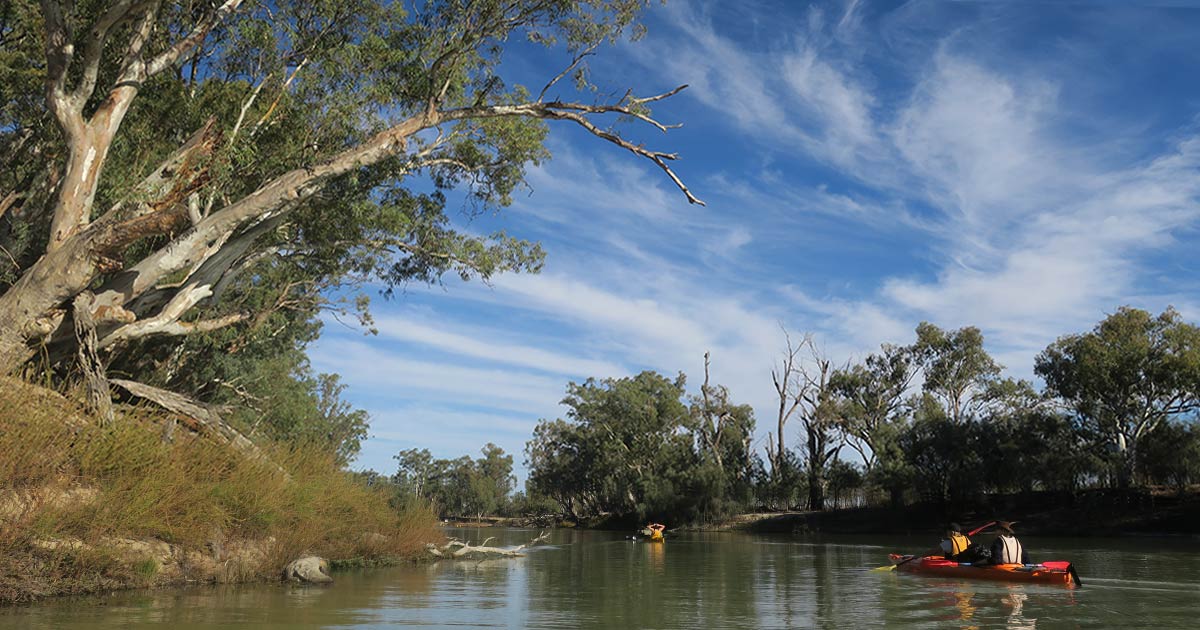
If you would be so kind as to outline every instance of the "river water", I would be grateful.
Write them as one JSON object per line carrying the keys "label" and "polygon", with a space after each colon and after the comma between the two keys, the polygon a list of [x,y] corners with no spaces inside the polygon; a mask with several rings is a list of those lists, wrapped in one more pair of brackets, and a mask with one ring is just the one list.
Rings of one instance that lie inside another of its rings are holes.
{"label": "river water", "polygon": [[[533,549],[525,558],[349,571],[336,574],[336,584],[326,587],[273,585],[229,586],[134,592],[60,600],[0,610],[0,629],[138,629],[203,630],[244,627],[289,629],[460,628],[961,628],[1200,628],[1200,542],[1195,539],[1024,539],[1034,560],[1066,559],[1075,562],[1085,587],[1079,589],[933,578],[868,570],[886,563],[888,551],[918,551],[934,544],[932,539],[684,533],[661,545],[623,540],[621,533],[556,530],[550,544]],[[501,544],[517,544],[533,537],[536,531],[487,529],[452,532],[474,542],[498,534]]]}

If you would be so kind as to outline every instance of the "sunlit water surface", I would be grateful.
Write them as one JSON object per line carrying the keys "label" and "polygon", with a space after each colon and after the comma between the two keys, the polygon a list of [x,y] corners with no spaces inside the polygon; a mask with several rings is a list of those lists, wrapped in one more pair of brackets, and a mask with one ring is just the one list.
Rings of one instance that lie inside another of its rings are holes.
{"label": "sunlit water surface", "polygon": [[[339,573],[330,587],[263,585],[129,592],[0,609],[0,628],[95,629],[157,628],[187,630],[246,627],[291,629],[328,628],[875,628],[1200,628],[1200,542],[1193,539],[1025,539],[1036,560],[1067,559],[1075,563],[1086,586],[1080,589],[932,578],[868,571],[885,563],[888,551],[915,551],[934,542],[918,538],[763,536],[721,533],[683,534],[659,545],[623,540],[619,533],[557,530],[548,545],[536,548],[526,558],[397,567]],[[485,536],[499,535],[501,544],[516,544],[532,538],[537,532],[493,529],[452,532],[477,542]]]}

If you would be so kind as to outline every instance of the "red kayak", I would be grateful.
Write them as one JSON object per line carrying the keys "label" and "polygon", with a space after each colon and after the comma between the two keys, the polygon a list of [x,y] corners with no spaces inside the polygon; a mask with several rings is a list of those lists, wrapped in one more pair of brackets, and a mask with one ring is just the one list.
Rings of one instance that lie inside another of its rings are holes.
{"label": "red kayak", "polygon": [[960,563],[937,557],[924,557],[915,559],[911,556],[890,554],[890,558],[895,565],[895,570],[925,575],[942,577],[992,580],[1025,583],[1058,584],[1069,586],[1078,586],[1082,585],[1071,563],[1064,561],[1052,561],[1029,565],[1015,564],[976,566],[969,563]]}

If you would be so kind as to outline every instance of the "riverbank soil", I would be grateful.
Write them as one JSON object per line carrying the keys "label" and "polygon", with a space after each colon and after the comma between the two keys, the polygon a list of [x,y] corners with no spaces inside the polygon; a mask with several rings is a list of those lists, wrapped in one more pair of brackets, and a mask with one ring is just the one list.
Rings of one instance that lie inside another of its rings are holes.
{"label": "riverbank soil", "polygon": [[1126,491],[1103,489],[1064,493],[1038,492],[984,497],[972,506],[964,507],[941,504],[919,504],[898,508],[859,508],[827,511],[742,514],[697,528],[703,530],[733,530],[766,533],[788,533],[811,532],[858,534],[897,534],[940,533],[947,521],[956,521],[968,525],[996,519],[1019,522],[1020,534],[1043,536],[1150,536],[1167,535],[1200,536],[1200,493],[1193,488],[1181,493],[1175,490],[1141,489]]}
{"label": "riverbank soil", "polygon": [[171,432],[177,418],[157,410],[121,406],[114,422],[102,426],[72,399],[19,380],[0,377],[0,603],[23,602],[45,596],[194,583],[278,579],[285,564],[303,555],[319,555],[335,561],[372,562],[421,556],[425,542],[441,539],[434,515],[426,508],[393,509],[385,491],[362,484],[336,466],[332,457],[301,445],[261,445],[255,456],[181,426]]}

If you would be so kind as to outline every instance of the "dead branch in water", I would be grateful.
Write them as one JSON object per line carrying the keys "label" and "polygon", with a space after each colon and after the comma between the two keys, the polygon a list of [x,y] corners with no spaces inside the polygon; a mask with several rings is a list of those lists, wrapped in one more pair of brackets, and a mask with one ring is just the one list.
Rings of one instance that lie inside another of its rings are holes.
{"label": "dead branch in water", "polygon": [[528,542],[513,548],[488,547],[488,543],[495,538],[491,537],[484,540],[482,544],[476,546],[453,538],[447,543],[440,547],[432,543],[427,544],[426,548],[434,557],[442,559],[484,559],[490,557],[524,557],[524,550],[548,540],[550,534],[546,531],[542,531],[538,536]]}

